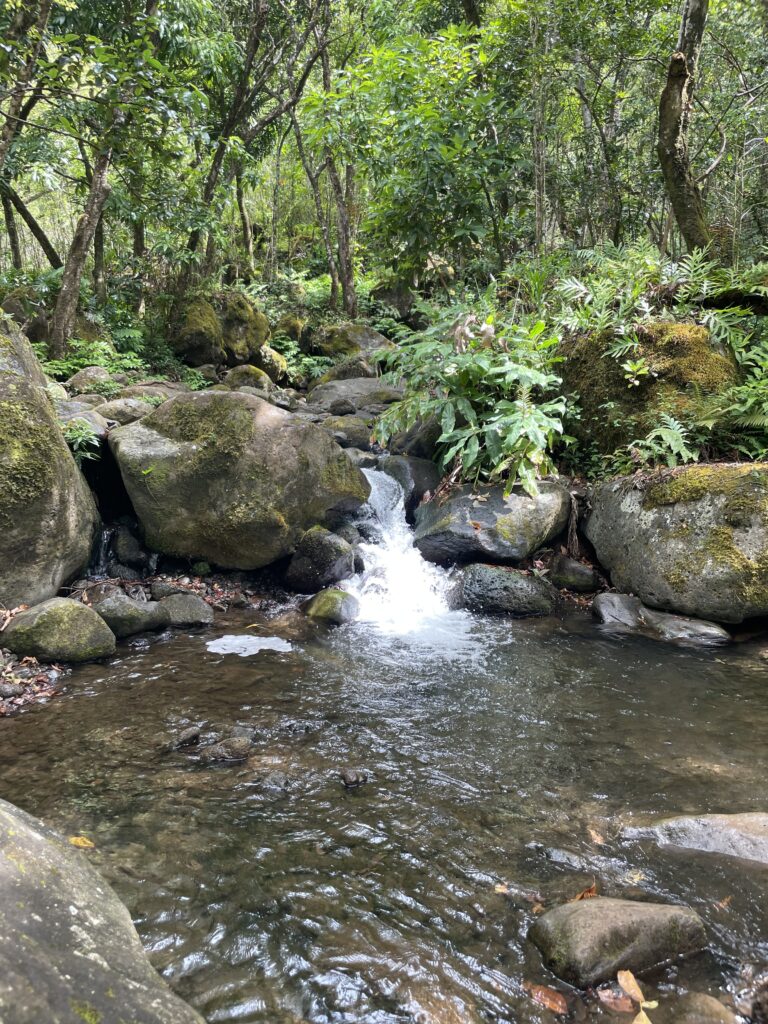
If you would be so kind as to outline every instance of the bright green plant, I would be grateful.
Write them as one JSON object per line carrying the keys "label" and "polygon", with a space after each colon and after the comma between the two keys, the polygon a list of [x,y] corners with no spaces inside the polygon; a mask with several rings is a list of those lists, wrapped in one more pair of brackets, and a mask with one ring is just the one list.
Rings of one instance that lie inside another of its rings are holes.
{"label": "bright green plant", "polygon": [[78,418],[68,421],[63,428],[64,437],[78,465],[87,460],[95,460],[100,458],[100,440],[97,430],[87,420]]}

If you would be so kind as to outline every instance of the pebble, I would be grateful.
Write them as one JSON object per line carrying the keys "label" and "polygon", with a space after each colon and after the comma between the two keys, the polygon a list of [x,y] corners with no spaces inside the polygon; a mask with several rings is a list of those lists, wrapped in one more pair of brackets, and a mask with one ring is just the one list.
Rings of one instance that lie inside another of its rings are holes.
{"label": "pebble", "polygon": [[339,773],[341,781],[345,788],[350,789],[355,789],[367,782],[367,775],[365,772],[349,768],[344,768]]}
{"label": "pebble", "polygon": [[0,698],[11,698],[23,695],[24,690],[22,685],[14,683],[0,683]]}

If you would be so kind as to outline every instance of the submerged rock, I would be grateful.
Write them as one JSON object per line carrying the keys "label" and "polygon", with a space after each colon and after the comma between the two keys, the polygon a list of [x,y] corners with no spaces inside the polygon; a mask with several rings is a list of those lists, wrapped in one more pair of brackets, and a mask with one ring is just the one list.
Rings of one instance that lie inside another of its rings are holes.
{"label": "submerged rock", "polygon": [[313,593],[331,584],[348,578],[354,574],[355,568],[354,552],[352,546],[341,537],[321,527],[317,526],[307,531],[300,540],[286,572],[285,580],[288,586],[301,593]]}
{"label": "submerged rock", "polygon": [[323,523],[330,513],[352,511],[367,499],[370,489],[364,476],[323,430],[248,394],[213,390],[176,396],[141,421],[113,430],[110,443],[150,548],[166,554],[201,559],[225,568],[253,569],[263,567],[293,552],[302,534],[312,526]]}
{"label": "submerged rock", "polygon": [[558,554],[553,561],[549,577],[554,586],[580,593],[587,593],[596,590],[599,584],[599,578],[593,567],[563,554]]}
{"label": "submerged rock", "polygon": [[0,1019],[8,1024],[38,1024],[81,1021],[105,1024],[122,1019],[151,1024],[203,1024],[202,1017],[173,994],[149,962],[127,910],[82,853],[36,819],[0,799]]}
{"label": "submerged rock", "polygon": [[539,485],[540,493],[535,499],[517,487],[505,498],[501,486],[475,491],[469,486],[459,487],[446,497],[423,503],[416,511],[415,544],[426,559],[444,565],[474,561],[481,559],[496,563],[513,563],[521,561],[561,533],[568,521],[570,498],[567,490],[558,483],[544,481]]}
{"label": "submerged rock", "polygon": [[168,607],[153,601],[138,601],[121,592],[109,596],[94,605],[94,610],[105,621],[116,637],[122,638],[145,632],[163,629],[170,624],[171,618]]}
{"label": "submerged rock", "polygon": [[209,763],[246,760],[253,742],[250,737],[237,735],[229,737],[214,744],[201,748],[199,752],[202,762]]}
{"label": "submerged rock", "polygon": [[320,592],[303,605],[303,609],[306,615],[313,619],[339,625],[352,621],[356,618],[359,611],[359,602],[354,596],[344,591],[334,588],[330,588]]}
{"label": "submerged rock", "polygon": [[646,607],[638,598],[626,594],[604,593],[596,596],[592,604],[593,615],[600,622],[608,626],[618,627],[623,631],[637,632],[655,639],[705,645],[729,644],[732,639],[728,631],[716,623],[657,611]]}
{"label": "submerged rock", "polygon": [[208,625],[212,624],[214,620],[214,612],[210,605],[200,597],[194,594],[175,593],[162,598],[158,603],[168,616],[169,625],[177,627],[190,627]]}
{"label": "submerged rock", "polygon": [[36,657],[43,661],[83,662],[109,656],[115,652],[115,636],[103,619],[91,608],[75,600],[67,598],[53,598],[15,616],[3,632],[3,644],[18,655]]}
{"label": "submerged rock", "polygon": [[531,928],[528,936],[540,950],[549,969],[560,978],[579,987],[585,988],[612,979],[622,968],[637,973],[671,960],[703,950],[707,944],[703,922],[691,908],[600,897],[563,904],[542,915]]}
{"label": "submerged rock", "polygon": [[656,608],[732,624],[768,613],[768,464],[764,463],[691,466],[655,474],[639,486],[634,478],[620,478],[598,486],[592,498],[593,510],[586,524],[586,533],[616,588],[636,594],[644,603]]}
{"label": "submerged rock", "polygon": [[675,1024],[738,1024],[736,1016],[714,997],[700,993],[689,993],[675,1003]]}
{"label": "submerged rock", "polygon": [[88,563],[98,520],[95,503],[65,441],[46,391],[46,380],[28,340],[12,323],[0,321],[0,531],[2,535],[2,557],[0,561],[0,604],[7,608],[37,603],[55,595],[62,585],[74,578]]}
{"label": "submerged rock", "polygon": [[470,610],[481,612],[496,612],[522,616],[546,615],[553,611],[556,601],[556,595],[551,585],[545,580],[509,567],[476,563],[467,566],[461,573],[462,581],[463,605]]}
{"label": "submerged rock", "polygon": [[662,820],[647,826],[628,827],[623,831],[626,838],[651,838],[661,845],[700,851],[748,860],[768,865],[768,812],[747,812],[734,814],[708,814],[697,816],[684,816]]}

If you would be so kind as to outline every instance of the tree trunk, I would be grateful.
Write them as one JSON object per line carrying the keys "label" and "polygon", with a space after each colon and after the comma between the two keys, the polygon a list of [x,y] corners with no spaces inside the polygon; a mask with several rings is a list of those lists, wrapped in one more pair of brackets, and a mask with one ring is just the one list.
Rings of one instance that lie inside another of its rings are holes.
{"label": "tree trunk", "polygon": [[2,188],[15,210],[24,222],[33,236],[37,240],[50,264],[55,270],[63,267],[63,262],[45,232],[29,209],[10,185],[6,185]]}
{"label": "tree trunk", "polygon": [[13,268],[18,270],[22,269],[23,265],[18,232],[14,212],[13,206],[7,194],[4,190],[1,199],[5,224],[8,237]]}
{"label": "tree trunk", "polygon": [[143,219],[133,222],[133,235],[132,252],[137,283],[137,291],[135,303],[136,314],[139,318],[143,318],[145,310],[145,301],[143,279],[143,272],[140,267],[146,251],[145,232],[145,225]]}
{"label": "tree trunk", "polygon": [[88,253],[105,203],[110,191],[108,176],[112,153],[110,149],[100,154],[94,165],[89,193],[83,213],[78,221],[65,264],[61,287],[57,301],[51,327],[50,346],[52,358],[62,358],[77,310],[80,285]]}
{"label": "tree trunk", "polygon": [[[0,171],[2,171],[9,151],[20,124],[20,116],[25,100],[25,95],[34,74],[44,35],[54,0],[41,0],[32,32],[32,46],[22,67],[10,95],[4,123],[0,135]],[[15,19],[19,32],[26,32],[29,24],[29,15],[22,9]]]}
{"label": "tree trunk", "polygon": [[345,191],[332,154],[328,151],[326,164],[336,207],[338,243],[338,267],[342,292],[344,312],[353,319],[357,316],[357,300],[354,275],[353,227]]}
{"label": "tree trunk", "polygon": [[254,277],[254,257],[253,232],[250,218],[245,201],[241,172],[239,168],[235,174],[236,192],[236,198],[240,217],[243,245],[246,257],[246,265],[249,276]]}
{"label": "tree trunk", "polygon": [[104,221],[103,214],[98,220],[94,234],[93,243],[94,262],[93,273],[93,283],[96,299],[99,306],[104,307],[107,303],[107,293],[105,267],[104,247],[105,243]]}
{"label": "tree trunk", "polygon": [[689,250],[706,247],[711,240],[701,193],[691,168],[688,145],[688,136],[696,72],[708,11],[708,0],[686,0],[684,8],[677,51],[670,58],[666,83],[660,99],[658,153],[667,193],[680,231]]}

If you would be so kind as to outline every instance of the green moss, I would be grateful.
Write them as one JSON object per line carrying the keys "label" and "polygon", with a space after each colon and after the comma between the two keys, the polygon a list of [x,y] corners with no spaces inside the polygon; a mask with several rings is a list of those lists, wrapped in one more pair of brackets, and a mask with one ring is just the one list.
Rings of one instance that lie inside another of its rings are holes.
{"label": "green moss", "polygon": [[102,1016],[98,1010],[86,1002],[71,1001],[71,1010],[86,1024],[101,1024]]}
{"label": "green moss", "polygon": [[582,443],[592,443],[604,454],[647,434],[657,423],[662,412],[684,419],[695,410],[698,394],[720,393],[737,379],[736,363],[715,350],[706,329],[692,324],[661,322],[638,327],[638,350],[627,358],[643,359],[650,372],[637,387],[629,387],[619,359],[605,354],[615,340],[611,334],[589,335],[570,339],[561,346],[560,352],[565,358],[562,368],[565,392],[578,395],[582,412],[581,419],[569,427]]}
{"label": "green moss", "polygon": [[192,301],[187,308],[180,328],[174,342],[174,348],[194,363],[221,363],[223,356],[223,331],[215,310],[207,300],[199,298]]}
{"label": "green moss", "polygon": [[144,424],[164,436],[177,441],[197,444],[200,449],[200,457],[212,456],[223,459],[237,457],[242,453],[253,438],[255,429],[252,410],[244,404],[235,400],[231,393],[215,392],[211,391],[191,399],[185,396],[163,406],[145,418]]}
{"label": "green moss", "polygon": [[271,387],[271,380],[267,373],[261,368],[248,364],[235,367],[226,374],[225,381],[226,386],[231,389],[235,389],[246,386],[258,388],[263,390],[267,387]]}
{"label": "green moss", "polygon": [[31,402],[12,400],[0,401],[0,521],[8,521],[13,511],[21,507],[25,507],[50,490],[53,485],[59,460],[67,454],[52,422],[41,419],[39,406]]}
{"label": "green moss", "polygon": [[362,473],[354,466],[346,455],[340,454],[337,459],[329,458],[323,469],[320,484],[329,491],[341,495],[346,495],[351,499],[359,499],[359,503],[364,503],[370,495],[370,487]]}
{"label": "green moss", "polygon": [[768,465],[758,464],[715,464],[687,467],[660,474],[646,486],[643,497],[643,507],[649,509],[680,503],[697,501],[708,496],[722,496],[724,500],[721,513],[723,521],[730,526],[747,526],[756,515],[768,519]]}
{"label": "green moss", "polygon": [[297,342],[300,340],[304,327],[304,323],[299,317],[288,314],[280,318],[275,327],[275,333],[283,335]]}

